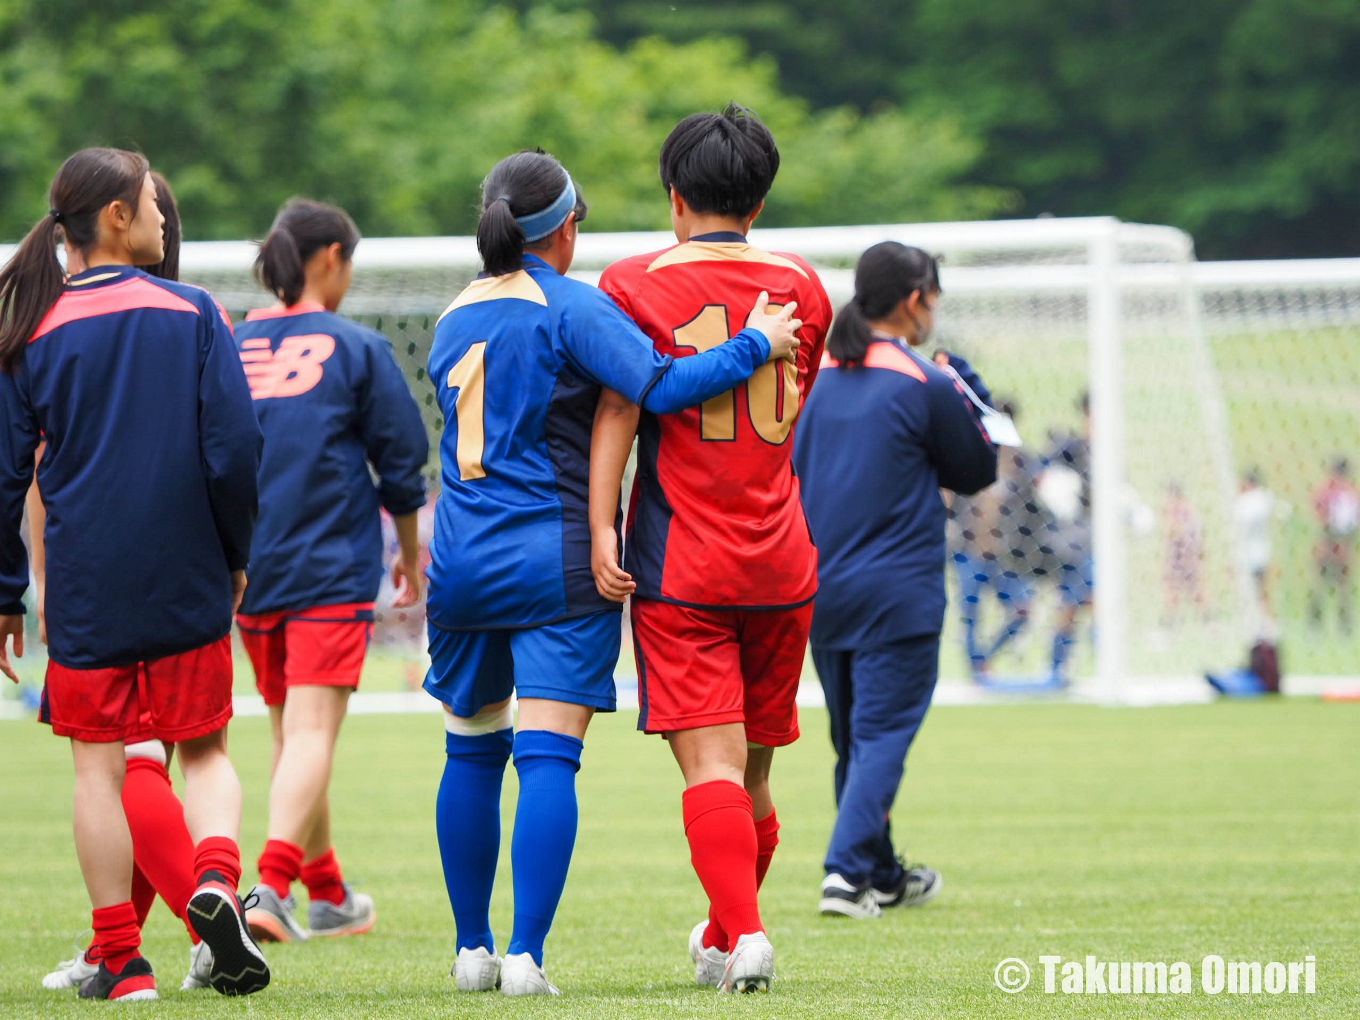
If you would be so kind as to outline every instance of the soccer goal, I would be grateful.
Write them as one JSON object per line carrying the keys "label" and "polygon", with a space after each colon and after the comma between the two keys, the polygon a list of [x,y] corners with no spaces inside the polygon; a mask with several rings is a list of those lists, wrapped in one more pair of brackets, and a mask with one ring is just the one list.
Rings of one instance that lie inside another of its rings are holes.
{"label": "soccer goal", "polygon": [[[1036,678],[1047,674],[1054,629],[1074,614],[1073,676],[1103,700],[1132,700],[1135,692],[1202,684],[1203,672],[1242,665],[1255,638],[1278,636],[1290,671],[1330,675],[1354,672],[1360,646],[1339,620],[1347,576],[1327,578],[1319,560],[1321,542],[1355,543],[1356,522],[1320,518],[1315,498],[1334,458],[1360,452],[1360,263],[1338,262],[1198,264],[1190,237],[1174,228],[1086,218],[1018,221],[755,230],[753,244],[800,254],[817,267],[837,307],[852,294],[854,261],[865,247],[891,238],[943,256],[943,293],[932,343],[970,358],[997,397],[1013,405],[1026,449],[1003,455],[1002,482],[950,528],[950,550],[987,563],[1008,581],[980,588],[975,630],[992,642],[1021,598],[1027,600],[1026,624],[987,666],[993,678]],[[342,311],[389,335],[434,437],[443,426],[425,366],[436,318],[479,267],[473,238],[366,239],[357,250],[353,287]],[[186,244],[182,260],[184,278],[208,287],[235,317],[265,300],[248,275],[253,245],[217,242]],[[663,233],[581,234],[574,272],[591,281],[614,259],[674,243]],[[956,577],[942,663],[945,677],[968,676]],[[1243,478],[1256,472],[1256,517],[1244,512]]]}

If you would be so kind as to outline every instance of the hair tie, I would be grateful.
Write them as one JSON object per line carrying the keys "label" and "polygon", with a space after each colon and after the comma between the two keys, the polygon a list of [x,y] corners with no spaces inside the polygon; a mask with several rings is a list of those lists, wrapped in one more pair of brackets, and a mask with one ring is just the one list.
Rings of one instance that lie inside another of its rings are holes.
{"label": "hair tie", "polygon": [[500,194],[493,199],[493,203],[502,201],[509,205],[511,204],[512,199],[509,194]]}
{"label": "hair tie", "polygon": [[64,218],[63,214],[55,209],[50,209],[49,214],[57,224],[61,224]]}

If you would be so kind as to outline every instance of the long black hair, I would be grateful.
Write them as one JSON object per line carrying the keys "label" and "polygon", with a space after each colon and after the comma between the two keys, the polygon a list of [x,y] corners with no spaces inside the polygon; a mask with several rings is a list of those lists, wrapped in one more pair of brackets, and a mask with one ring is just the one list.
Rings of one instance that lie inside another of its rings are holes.
{"label": "long black hair", "polygon": [[73,250],[87,252],[96,241],[99,213],[113,201],[124,201],[136,215],[149,164],[142,154],[110,148],[86,148],[70,156],[60,167],[49,189],[48,202],[50,212],[29,231],[8,263],[0,271],[0,367],[11,369],[20,352],[65,289],[65,276],[55,250],[62,238]]}
{"label": "long black hair", "polygon": [[[485,273],[496,277],[522,269],[524,251],[528,246],[524,233],[515,219],[543,211],[562,195],[570,177],[556,158],[540,149],[520,151],[499,161],[482,183],[481,213],[476,233],[477,248],[482,258]],[[584,221],[588,208],[577,184],[574,211],[576,224]]]}
{"label": "long black hair", "polygon": [[836,316],[827,339],[826,348],[831,357],[843,365],[863,362],[872,338],[869,321],[885,317],[904,299],[916,292],[926,295],[935,295],[941,292],[937,259],[921,249],[889,241],[873,245],[860,256],[855,269],[855,296]]}
{"label": "long black hair", "polygon": [[160,173],[152,170],[151,175],[156,191],[156,200],[159,210],[164,218],[163,232],[164,252],[161,262],[144,268],[147,273],[160,278],[177,281],[179,277],[179,264],[182,239],[182,227],[176,201],[167,181]]}
{"label": "long black hair", "polygon": [[721,113],[696,113],[680,121],[664,141],[659,154],[659,173],[662,185],[668,192],[672,186],[694,212],[742,218],[751,214],[769,193],[780,164],[780,156],[772,135],[754,112],[735,103],[730,103]]}
{"label": "long black hair", "polygon": [[288,200],[278,213],[269,232],[261,243],[253,268],[256,279],[288,307],[299,302],[305,284],[305,264],[317,251],[339,243],[342,260],[350,261],[360,239],[359,230],[350,216],[339,207],[305,198],[296,197]]}

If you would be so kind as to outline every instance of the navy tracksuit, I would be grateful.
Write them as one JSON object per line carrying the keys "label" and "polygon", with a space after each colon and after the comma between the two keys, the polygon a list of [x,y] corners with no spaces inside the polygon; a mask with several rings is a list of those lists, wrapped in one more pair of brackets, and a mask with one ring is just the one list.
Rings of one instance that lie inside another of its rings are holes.
{"label": "navy tracksuit", "polygon": [[[949,375],[897,342],[884,339],[871,344],[863,366],[843,367],[828,358],[799,418],[794,455],[805,511],[819,554],[819,582],[811,633],[812,655],[825,691],[837,761],[835,783],[838,813],[824,867],[855,885],[888,885],[899,877],[888,817],[901,780],[906,754],[927,710],[937,680],[939,639],[945,612],[946,513],[939,488],[970,494],[989,486],[996,478],[996,450],[982,430],[975,410]],[[984,401],[989,395],[964,361],[953,358],[954,366]]]}
{"label": "navy tracksuit", "polygon": [[260,510],[249,567],[250,580],[239,612],[248,615],[375,601],[383,574],[380,505],[396,518],[417,511],[427,502],[422,470],[430,452],[425,426],[386,337],[310,302],[283,309],[261,309],[250,313],[234,332],[265,441],[260,472]]}
{"label": "navy tracksuit", "polygon": [[262,439],[228,321],[206,290],[151,276],[131,266],[106,265],[73,275],[10,372],[0,372],[0,614],[20,614],[30,572],[19,528],[38,444],[47,441],[36,475],[46,509],[47,621],[50,660],[73,669],[95,669],[167,657],[209,644],[229,634],[232,619],[230,572],[246,568],[257,511],[257,476]]}

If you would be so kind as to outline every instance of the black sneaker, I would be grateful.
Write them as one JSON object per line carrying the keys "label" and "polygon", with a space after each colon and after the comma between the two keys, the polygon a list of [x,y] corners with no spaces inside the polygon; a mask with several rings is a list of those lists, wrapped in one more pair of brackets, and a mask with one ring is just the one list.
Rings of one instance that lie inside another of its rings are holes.
{"label": "black sneaker", "polygon": [[138,955],[126,963],[118,974],[111,973],[106,963],[101,961],[96,973],[81,984],[77,995],[83,999],[101,999],[123,1002],[154,1000],[158,998],[152,968],[146,959]]}
{"label": "black sneaker", "polygon": [[882,909],[900,906],[919,906],[934,898],[942,888],[942,877],[936,870],[920,865],[901,868],[897,880],[883,886],[871,886],[870,893]]}
{"label": "black sneaker", "polygon": [[269,967],[249,931],[244,918],[245,908],[235,891],[217,871],[209,871],[204,874],[188,905],[187,918],[195,932],[212,951],[214,961],[208,981],[215,990],[225,995],[246,995],[262,990],[270,981]]}

